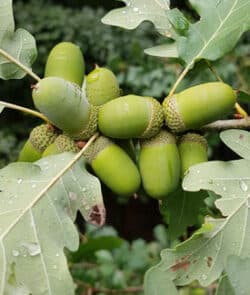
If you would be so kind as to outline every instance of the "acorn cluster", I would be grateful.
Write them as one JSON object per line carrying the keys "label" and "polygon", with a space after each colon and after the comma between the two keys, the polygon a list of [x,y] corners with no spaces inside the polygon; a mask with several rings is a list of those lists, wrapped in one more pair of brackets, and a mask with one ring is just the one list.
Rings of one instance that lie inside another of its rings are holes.
{"label": "acorn cluster", "polygon": [[[122,96],[118,81],[114,74],[106,68],[97,67],[85,77],[85,67],[84,58],[78,46],[68,42],[63,42],[54,47],[50,53],[46,64],[45,77],[33,87],[32,97],[36,108],[49,119],[50,124],[44,124],[33,129],[19,156],[19,161],[33,162],[43,157],[64,152],[79,152],[88,140],[92,136],[98,131],[101,135],[84,151],[84,156],[94,172],[105,185],[118,195],[130,196],[137,192],[141,186],[149,196],[159,199],[165,198],[171,193],[175,191],[184,175],[192,165],[207,161],[207,143],[205,137],[192,132],[202,126],[227,115],[232,109],[236,101],[236,94],[230,86],[221,82],[206,83],[185,90],[171,97],[167,97],[162,104],[152,97],[141,97],[133,94]],[[134,141],[139,142],[139,148],[135,148]]]}

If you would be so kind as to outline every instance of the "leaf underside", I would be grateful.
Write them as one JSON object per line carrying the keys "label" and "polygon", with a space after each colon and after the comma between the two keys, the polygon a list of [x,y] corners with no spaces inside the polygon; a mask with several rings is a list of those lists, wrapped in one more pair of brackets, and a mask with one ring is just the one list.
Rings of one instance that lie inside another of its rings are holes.
{"label": "leaf underside", "polygon": [[[12,4],[12,0],[1,0],[0,7],[0,18],[1,22],[0,39],[0,50],[2,50],[8,54],[13,58],[17,60],[27,67],[30,68],[32,64],[35,60],[37,56],[36,42],[34,38],[30,33],[23,29],[19,29],[15,31],[15,27],[13,13]],[[19,79],[23,78],[26,74],[24,71],[1,55],[0,51],[0,78],[7,80],[8,79]]]}
{"label": "leaf underside", "polygon": [[75,157],[70,152],[56,156],[48,157],[33,164],[29,163],[14,163],[0,170],[0,294],[9,294],[9,290],[13,290],[14,294],[40,294],[67,295],[74,294],[74,285],[68,269],[66,258],[63,251],[65,247],[72,251],[77,250],[79,242],[79,235],[74,223],[77,210],[81,212],[85,219],[97,225],[102,225],[105,219],[105,211],[103,203],[100,184],[97,178],[89,174],[85,168],[85,162],[81,160],[74,164],[47,192],[42,192],[58,174]]}

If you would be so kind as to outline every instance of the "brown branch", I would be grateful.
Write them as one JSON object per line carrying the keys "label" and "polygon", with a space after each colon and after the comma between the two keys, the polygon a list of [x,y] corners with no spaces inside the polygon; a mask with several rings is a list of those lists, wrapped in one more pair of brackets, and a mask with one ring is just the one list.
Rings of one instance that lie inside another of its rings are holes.
{"label": "brown branch", "polygon": [[210,124],[204,126],[200,128],[201,130],[206,131],[217,131],[231,129],[243,129],[250,130],[250,116],[249,116],[242,119],[223,120],[216,121]]}

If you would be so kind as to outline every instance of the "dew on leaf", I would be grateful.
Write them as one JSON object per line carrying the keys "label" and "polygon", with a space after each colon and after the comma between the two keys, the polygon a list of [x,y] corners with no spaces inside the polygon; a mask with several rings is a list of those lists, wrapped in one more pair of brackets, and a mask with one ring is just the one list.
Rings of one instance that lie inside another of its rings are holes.
{"label": "dew on leaf", "polygon": [[242,180],[241,180],[239,184],[240,184],[240,187],[243,192],[244,192],[248,191],[248,187],[247,183]]}
{"label": "dew on leaf", "polygon": [[18,257],[20,254],[18,250],[12,250],[12,254],[14,257]]}
{"label": "dew on leaf", "polygon": [[19,184],[21,184],[23,180],[20,178],[19,178],[17,182]]}
{"label": "dew on leaf", "polygon": [[26,248],[30,256],[35,256],[40,254],[41,253],[41,249],[39,245],[36,243],[23,243],[22,246]]}

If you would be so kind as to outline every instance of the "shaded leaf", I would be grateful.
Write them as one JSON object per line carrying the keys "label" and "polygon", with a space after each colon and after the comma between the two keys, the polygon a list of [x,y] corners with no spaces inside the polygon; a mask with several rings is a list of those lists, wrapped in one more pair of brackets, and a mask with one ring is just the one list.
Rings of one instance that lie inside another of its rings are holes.
{"label": "shaded leaf", "polygon": [[144,50],[145,53],[149,55],[154,56],[165,58],[178,58],[178,52],[177,48],[176,43],[172,43],[170,44],[166,44],[157,46],[150,48]]}
{"label": "shaded leaf", "polygon": [[184,234],[188,227],[199,223],[199,216],[205,209],[205,205],[204,200],[208,197],[207,193],[203,191],[199,192],[187,192],[182,190],[180,187],[177,191],[171,194],[167,198],[162,201],[162,205],[160,207],[161,214],[167,219],[169,230],[169,234],[171,241],[179,237]]}
{"label": "shaded leaf", "polygon": [[250,11],[250,0],[213,0],[209,1],[199,0],[190,0],[191,4],[200,16],[200,21],[190,25],[189,30],[186,37],[181,37],[179,40],[179,56],[185,60],[187,64],[192,65],[197,60],[202,59],[215,60],[221,57],[228,52],[234,47],[241,36],[244,32],[250,29],[250,20],[248,12]]}
{"label": "shaded leaf", "polygon": [[167,12],[168,17],[169,21],[171,22],[172,26],[177,33],[177,34],[181,36],[185,36],[187,34],[189,27],[189,22],[183,14],[177,9],[172,9]]}
{"label": "shaded leaf", "polygon": [[115,9],[111,11],[103,17],[102,22],[109,25],[118,26],[127,29],[134,29],[138,26],[144,21],[148,21],[152,22],[160,33],[169,37],[170,33],[171,25],[167,17],[167,11],[170,9],[169,6],[170,5],[169,0],[121,0],[127,5],[122,8]]}
{"label": "shaded leaf", "polygon": [[166,294],[173,295],[178,295],[178,292],[173,282],[173,278],[170,273],[165,273],[161,271],[158,267],[153,267],[146,273],[145,278],[144,285],[145,291],[145,295],[162,295]]}
{"label": "shaded leaf", "polygon": [[[77,210],[81,212],[85,219],[99,225],[104,222],[105,214],[101,192],[101,188],[98,179],[87,172],[83,160],[78,161],[59,178],[61,171],[74,159],[75,155],[70,153],[66,153],[56,156],[48,157],[33,164],[29,163],[14,163],[0,170],[0,294],[4,293],[8,287],[7,282],[14,278],[12,286],[16,291],[21,286],[30,293],[35,294],[67,295],[74,294],[74,285],[68,270],[66,258],[63,251],[65,246],[72,251],[76,251],[79,243],[79,237],[74,222]],[[52,180],[57,181],[51,186]]]}
{"label": "shaded leaf", "polygon": [[234,292],[233,288],[229,281],[228,276],[224,275],[223,275],[220,280],[219,283],[218,290],[217,288],[216,295],[237,295]]}
{"label": "shaded leaf", "polygon": [[240,257],[236,256],[230,256],[228,259],[225,271],[226,271],[229,280],[232,287],[233,287],[234,293],[232,294],[239,295],[245,295],[249,294],[249,290],[250,264],[250,258],[246,258],[242,259]]}
{"label": "shaded leaf", "polygon": [[93,260],[95,256],[95,252],[99,250],[107,250],[112,251],[112,250],[120,247],[124,241],[121,238],[112,236],[103,236],[105,237],[100,237],[88,239],[89,240],[85,243],[81,244],[77,252],[73,253],[70,254],[71,261],[76,262],[78,262],[84,259],[91,260]]}
{"label": "shaded leaf", "polygon": [[246,92],[242,91],[238,91],[237,101],[241,103],[245,103],[250,104],[250,94]]}
{"label": "shaded leaf", "polygon": [[227,130],[223,132],[221,132],[220,137],[223,142],[231,149],[236,153],[243,158],[250,160],[250,132],[242,130]]}
{"label": "shaded leaf", "polygon": [[238,160],[240,161],[222,162],[218,161],[203,163],[191,167],[183,182],[183,189],[190,191],[209,190],[214,192],[222,197],[216,201],[216,205],[225,217],[218,219],[208,218],[202,228],[195,233],[191,238],[180,244],[173,250],[167,249],[161,252],[162,259],[159,265],[157,266],[158,270],[165,274],[167,280],[170,273],[175,275],[175,281],[176,285],[186,285],[197,279],[202,286],[206,286],[218,279],[224,269],[227,258],[231,255],[239,255],[242,257],[246,257],[250,256],[250,220],[249,216],[250,182],[250,161],[246,160]]}
{"label": "shaded leaf", "polygon": [[[19,29],[15,31],[15,27],[13,13],[12,4],[12,0],[1,0],[0,15],[1,24],[0,37],[0,49],[7,53],[20,62],[24,65],[30,68],[32,64],[35,60],[37,55],[36,44],[34,37],[30,33],[25,30]],[[20,79],[24,77],[26,73],[14,64],[2,56],[0,51],[0,78],[5,79]]]}

